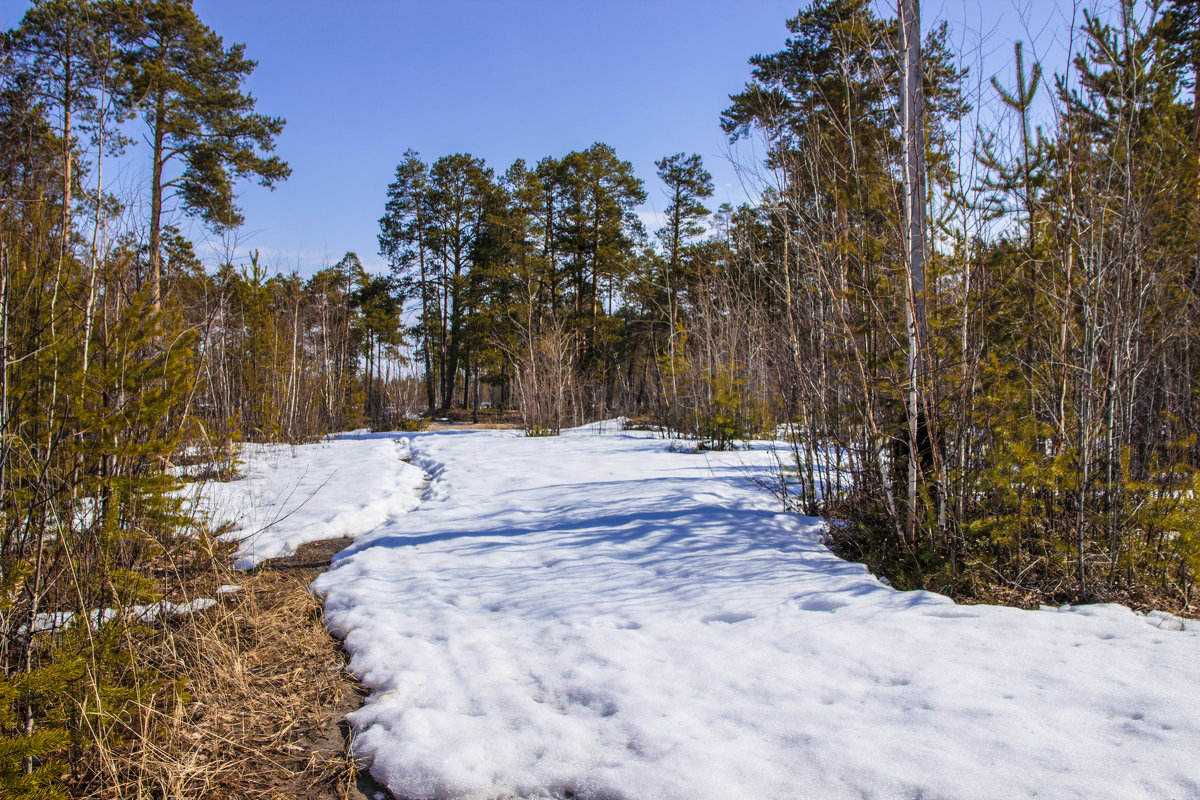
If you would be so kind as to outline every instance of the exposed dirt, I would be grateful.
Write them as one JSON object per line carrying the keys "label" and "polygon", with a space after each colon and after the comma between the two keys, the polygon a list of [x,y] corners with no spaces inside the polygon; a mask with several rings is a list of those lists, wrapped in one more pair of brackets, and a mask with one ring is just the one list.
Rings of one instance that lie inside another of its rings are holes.
{"label": "exposed dirt", "polygon": [[307,578],[310,582],[329,567],[333,556],[350,545],[355,540],[351,537],[338,537],[310,543],[300,546],[295,553],[289,556],[270,559],[257,566],[249,575],[267,571],[286,571],[298,576]]}
{"label": "exposed dirt", "polygon": [[512,411],[500,411],[493,409],[482,409],[476,413],[457,409],[450,411],[439,411],[429,420],[425,430],[434,431],[457,430],[513,429],[521,428],[520,416]]}
{"label": "exposed dirt", "polygon": [[430,422],[426,430],[431,431],[462,430],[486,430],[519,429],[520,425],[515,423],[497,422],[493,421],[469,422],[457,422],[453,420],[440,420],[436,419]]}

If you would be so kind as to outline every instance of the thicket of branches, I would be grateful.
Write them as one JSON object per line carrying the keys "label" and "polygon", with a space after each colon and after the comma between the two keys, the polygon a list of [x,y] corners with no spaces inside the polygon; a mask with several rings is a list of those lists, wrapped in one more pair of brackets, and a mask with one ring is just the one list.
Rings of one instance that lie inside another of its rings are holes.
{"label": "thicket of branches", "polygon": [[[760,136],[769,155],[758,175],[765,187],[758,213],[780,242],[769,258],[792,357],[787,379],[796,457],[793,492],[800,507],[845,518],[834,537],[846,551],[886,566],[901,583],[1021,601],[1114,598],[1145,603],[1167,596],[1186,605],[1198,556],[1196,414],[1197,147],[1195,10],[1191,4],[1170,4],[1164,11],[1123,1],[1099,16],[1084,11],[1073,37],[1074,62],[1050,79],[1016,47],[1012,77],[995,77],[979,99],[1001,106],[998,127],[966,132],[965,76],[949,58],[945,27],[929,32],[924,47],[929,223],[923,283],[909,275],[904,245],[896,38],[892,22],[876,19],[865,2],[818,2],[789,23],[793,35],[783,52],[753,59],[753,78],[723,117],[731,137]],[[924,309],[914,373],[910,373],[909,304]],[[904,484],[915,473],[915,493]]]}

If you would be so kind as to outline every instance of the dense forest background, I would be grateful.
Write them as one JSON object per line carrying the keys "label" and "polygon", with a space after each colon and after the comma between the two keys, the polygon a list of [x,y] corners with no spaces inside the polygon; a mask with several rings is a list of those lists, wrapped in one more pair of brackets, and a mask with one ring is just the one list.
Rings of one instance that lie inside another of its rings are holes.
{"label": "dense forest background", "polygon": [[[753,140],[762,162],[741,165],[754,202],[709,208],[713,182],[698,154],[664,154],[650,186],[606,143],[497,169],[468,154],[402,154],[381,210],[379,246],[391,272],[372,275],[352,252],[314,275],[273,274],[254,256],[206,267],[166,211],[173,207],[219,233],[238,230],[237,182],[282,183],[289,167],[271,152],[285,121],[260,113],[241,86],[256,64],[208,29],[184,0],[38,0],[0,48],[0,661],[0,789],[37,798],[117,779],[87,757],[88,743],[127,741],[147,714],[179,700],[179,685],[137,656],[150,637],[143,610],[183,591],[187,569],[216,558],[217,544],[179,498],[181,481],[232,474],[237,441],[303,442],[346,428],[418,428],[432,415],[512,416],[530,435],[551,435],[572,424],[617,415],[719,449],[759,435],[783,439],[779,473],[765,480],[789,508],[829,518],[832,544],[907,588],[926,587],[964,598],[1022,604],[1104,600],[1189,609],[1200,556],[1200,446],[1197,282],[1200,278],[1200,102],[1200,4],[1186,0],[1149,5],[1123,0],[1081,15],[1068,63],[1042,66],[1016,48],[1007,75],[974,76],[952,50],[946,25],[924,32],[919,73],[905,69],[902,27],[863,0],[817,0],[788,22],[782,50],[750,59],[750,78],[719,120],[731,141]],[[136,200],[106,193],[105,171],[119,158],[146,158],[149,183]],[[647,232],[635,212],[650,191],[667,197],[662,228]],[[905,109],[905,77],[919,76],[920,116]],[[906,124],[921,120],[921,148],[905,147]],[[998,111],[999,124],[978,125],[980,103]],[[915,206],[927,217],[913,240]]]}

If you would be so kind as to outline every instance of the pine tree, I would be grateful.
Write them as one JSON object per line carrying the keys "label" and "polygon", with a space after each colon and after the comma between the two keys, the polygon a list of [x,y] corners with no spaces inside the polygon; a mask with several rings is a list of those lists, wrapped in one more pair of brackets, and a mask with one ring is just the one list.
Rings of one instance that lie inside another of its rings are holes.
{"label": "pine tree", "polygon": [[591,367],[603,370],[599,338],[604,294],[612,295],[616,286],[628,276],[631,266],[628,256],[633,241],[641,234],[640,222],[632,212],[646,197],[642,182],[633,173],[632,164],[620,159],[611,146],[598,141],[585,150],[570,153],[561,160],[561,179],[565,190],[560,218],[562,222],[561,245],[567,260],[570,296],[573,301],[573,325],[581,352]]}
{"label": "pine tree", "polygon": [[678,153],[656,161],[658,177],[663,183],[668,202],[665,212],[666,225],[656,233],[666,249],[667,270],[664,281],[670,296],[669,318],[673,329],[677,323],[679,293],[686,281],[684,273],[684,253],[689,243],[704,232],[703,220],[711,214],[702,202],[713,195],[712,175],[703,167],[701,157],[697,154],[687,155]]}
{"label": "pine tree", "polygon": [[[225,46],[223,40],[198,18],[190,0],[142,0],[123,6],[121,34],[131,69],[130,92],[148,127],[151,146],[149,269],[154,304],[160,303],[162,268],[161,238],[165,199],[176,196],[184,209],[215,228],[234,228],[243,221],[235,202],[234,181],[255,176],[264,187],[286,179],[291,169],[277,156],[268,156],[285,120],[256,113],[254,98],[240,88],[257,63],[245,57],[245,45]],[[180,167],[171,171],[176,158]]]}
{"label": "pine tree", "polygon": [[1158,24],[1156,32],[1166,43],[1171,58],[1185,75],[1181,85],[1192,90],[1191,125],[1190,137],[1193,154],[1200,159],[1200,0],[1167,0],[1163,9],[1164,13]]}
{"label": "pine tree", "polygon": [[486,220],[487,200],[490,194],[493,173],[481,160],[465,153],[441,157],[431,165],[429,173],[430,236],[433,264],[429,279],[436,288],[438,328],[434,332],[435,355],[441,380],[441,407],[448,410],[454,401],[459,369],[465,365],[469,351],[464,348],[464,328],[468,319],[470,277],[478,254],[476,248]]}
{"label": "pine tree", "polygon": [[655,161],[669,203],[665,211],[666,225],[657,232],[666,250],[663,280],[667,296],[668,349],[667,360],[673,424],[677,428],[679,424],[679,388],[677,340],[680,324],[679,313],[680,293],[687,279],[684,272],[684,252],[690,242],[705,231],[701,221],[711,213],[701,202],[714,194],[711,174],[705,169],[698,154],[678,154]]}
{"label": "pine tree", "polygon": [[430,218],[428,185],[428,169],[417,152],[410,149],[405,152],[404,159],[396,168],[393,182],[388,186],[384,217],[380,218],[379,251],[388,261],[393,277],[402,289],[419,297],[420,311],[414,331],[419,340],[424,369],[427,409],[431,414],[437,403],[438,378],[434,368],[432,334],[436,312],[434,305],[436,291],[430,279]]}
{"label": "pine tree", "polygon": [[395,281],[389,276],[372,275],[365,270],[356,254],[347,252],[340,265],[353,277],[355,287],[350,296],[351,307],[357,312],[353,325],[356,331],[365,365],[365,412],[367,419],[377,426],[385,426],[393,422],[386,401],[386,386],[383,373],[383,364],[388,352],[393,350],[401,343],[402,335],[400,323],[403,297],[398,293]]}

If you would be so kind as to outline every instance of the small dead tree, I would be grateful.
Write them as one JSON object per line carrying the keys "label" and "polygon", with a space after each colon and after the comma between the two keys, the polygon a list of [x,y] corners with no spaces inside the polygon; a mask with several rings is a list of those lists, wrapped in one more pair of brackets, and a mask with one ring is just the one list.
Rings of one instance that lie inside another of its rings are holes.
{"label": "small dead tree", "polygon": [[570,401],[575,373],[576,355],[573,338],[561,322],[556,320],[545,324],[541,332],[525,331],[517,349],[508,352],[513,365],[512,389],[514,402],[521,417],[523,430],[530,436],[559,435],[570,412]]}

